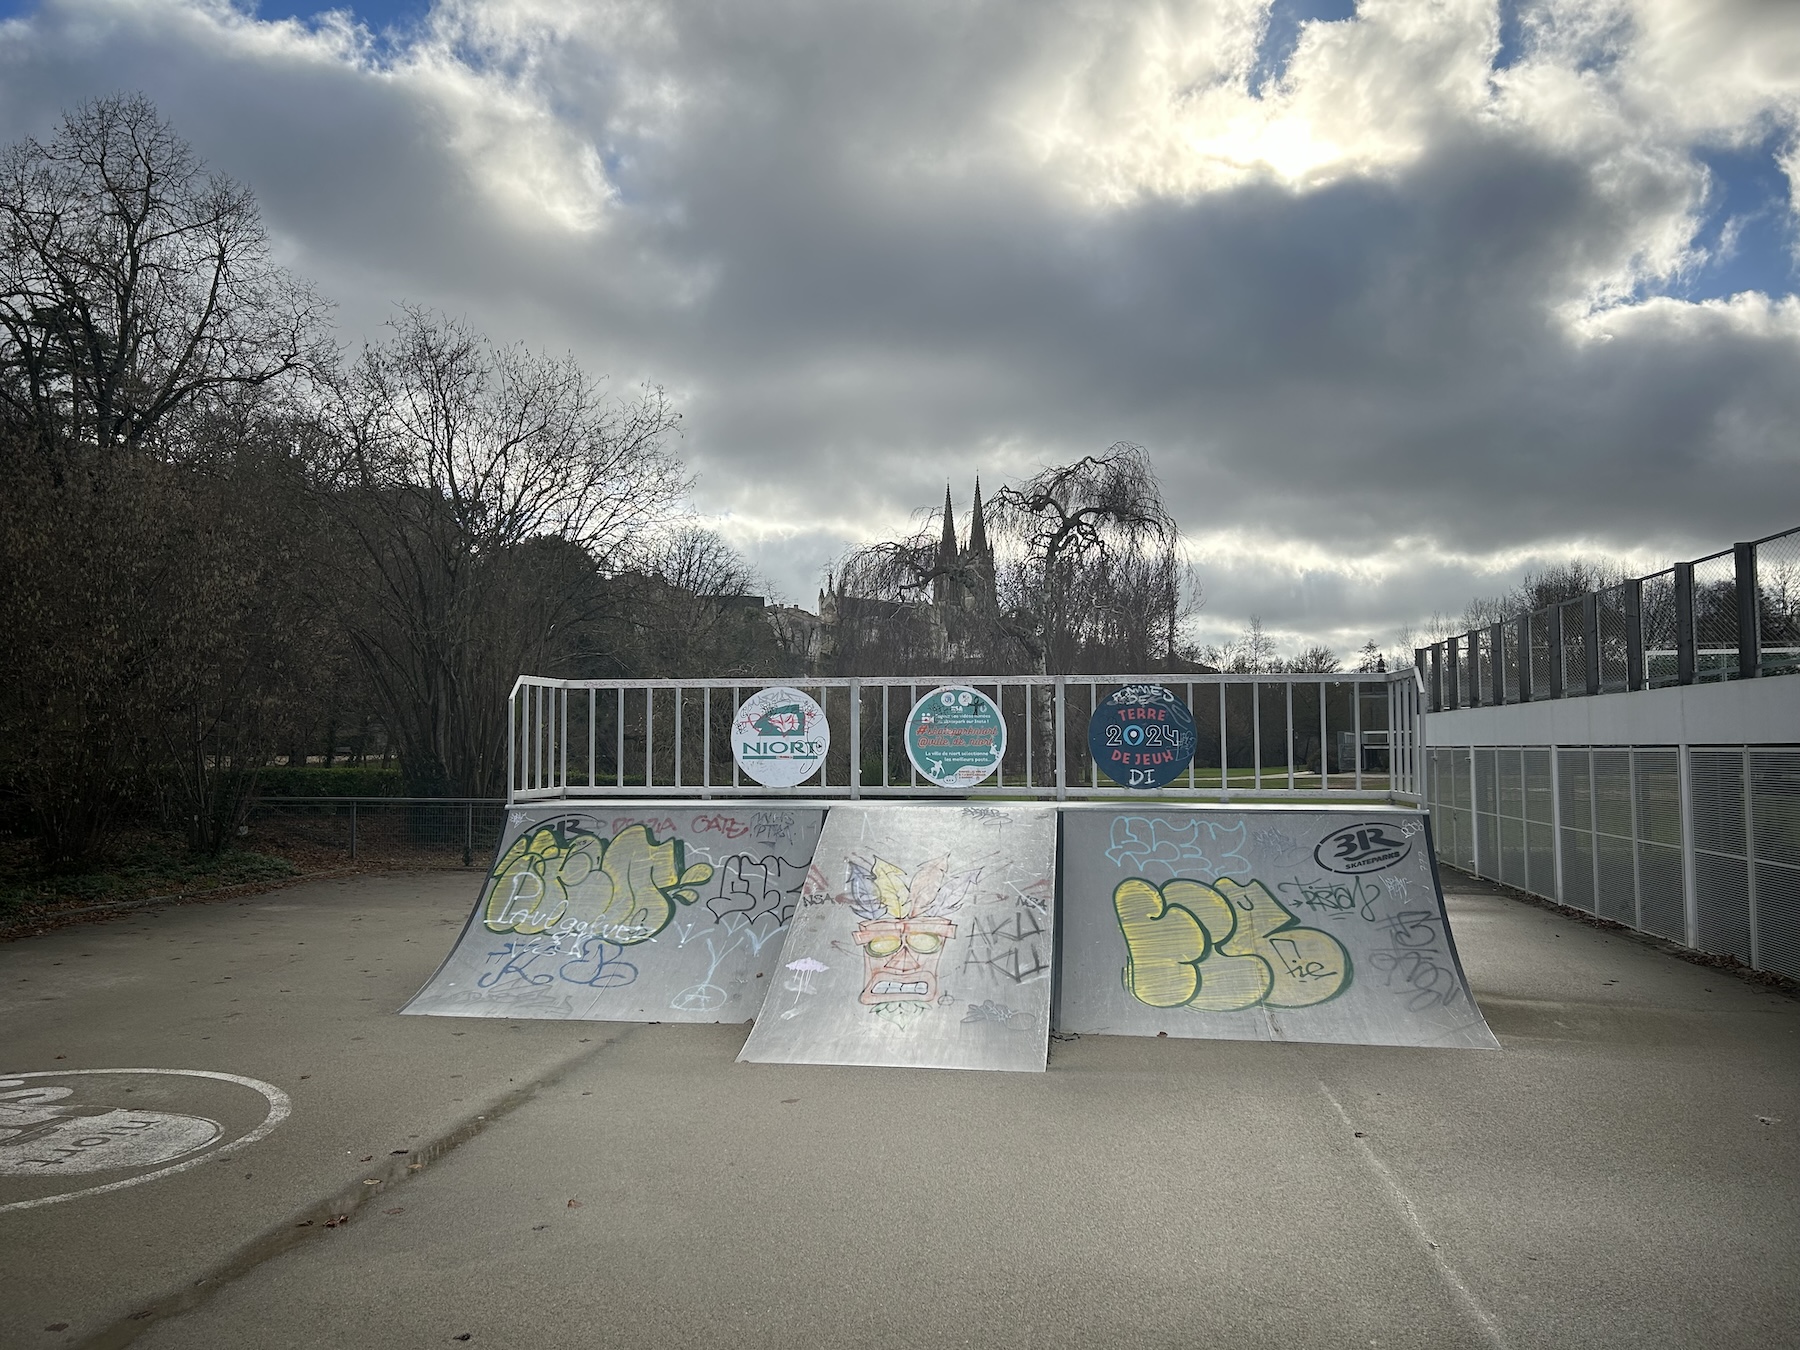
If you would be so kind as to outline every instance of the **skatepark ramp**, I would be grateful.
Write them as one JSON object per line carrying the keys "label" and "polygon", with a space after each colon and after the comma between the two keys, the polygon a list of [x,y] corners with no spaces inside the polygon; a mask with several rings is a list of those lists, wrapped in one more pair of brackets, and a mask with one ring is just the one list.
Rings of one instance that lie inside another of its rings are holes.
{"label": "skatepark ramp", "polygon": [[424,988],[401,1010],[405,1013],[487,1017],[649,1021],[744,1022],[755,1016],[774,973],[782,938],[811,861],[824,817],[823,807],[774,802],[715,804],[561,803],[514,808],[508,815],[490,874],[452,952]]}
{"label": "skatepark ramp", "polygon": [[1339,808],[1137,809],[1077,805],[1063,809],[1059,1030],[1087,1033],[1481,1048],[1498,1046],[1468,988],[1450,930],[1424,813],[1401,809]]}
{"label": "skatepark ramp", "polygon": [[1056,811],[1040,806],[932,803],[833,806],[780,957],[785,979],[770,990],[739,1061],[1034,1070],[1046,1068],[1054,939]]}
{"label": "skatepark ramp", "polygon": [[1475,1048],[1497,1046],[1468,988],[1446,914],[1423,813],[1401,808],[1071,804],[742,802],[731,804],[539,804],[511,811],[491,872],[452,953],[403,1012],[431,1015],[755,1023],[741,1061],[1043,1070],[1049,1032]]}

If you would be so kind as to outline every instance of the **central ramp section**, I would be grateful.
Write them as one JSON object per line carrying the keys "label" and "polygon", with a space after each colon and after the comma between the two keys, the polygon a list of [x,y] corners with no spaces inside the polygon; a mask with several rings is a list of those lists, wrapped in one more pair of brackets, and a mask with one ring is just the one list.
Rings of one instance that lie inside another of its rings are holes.
{"label": "central ramp section", "polygon": [[910,803],[836,805],[830,810],[786,937],[775,984],[769,991],[739,1061],[1043,1071],[1047,1061],[1054,928],[1057,813],[1055,807]]}

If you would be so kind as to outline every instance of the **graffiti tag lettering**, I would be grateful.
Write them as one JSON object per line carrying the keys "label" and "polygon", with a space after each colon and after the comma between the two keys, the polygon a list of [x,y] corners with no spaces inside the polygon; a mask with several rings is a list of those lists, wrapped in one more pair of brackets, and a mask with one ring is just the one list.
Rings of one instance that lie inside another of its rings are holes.
{"label": "graffiti tag lettering", "polygon": [[1195,818],[1179,823],[1160,817],[1115,816],[1106,857],[1118,867],[1130,866],[1148,875],[1160,870],[1166,878],[1179,874],[1213,880],[1227,876],[1249,875],[1251,864],[1239,851],[1246,842],[1246,828],[1242,821],[1233,826],[1222,826],[1210,820]]}
{"label": "graffiti tag lettering", "polygon": [[1137,1000],[1155,1008],[1185,1006],[1204,1011],[1236,1011],[1259,1004],[1291,1008],[1313,1006],[1341,994],[1351,984],[1351,961],[1345,948],[1325,932],[1305,927],[1257,880],[1244,886],[1228,879],[1209,884],[1184,878],[1158,885],[1138,877],[1121,882],[1114,890],[1114,905],[1129,955],[1122,973],[1126,988]]}
{"label": "graffiti tag lettering", "polygon": [[684,843],[678,839],[659,843],[647,825],[634,822],[608,840],[558,823],[519,837],[495,866],[483,920],[490,931],[535,935],[568,923],[585,932],[606,929],[621,946],[649,940],[669,924],[679,905],[691,905],[714,872],[710,863],[686,863]]}

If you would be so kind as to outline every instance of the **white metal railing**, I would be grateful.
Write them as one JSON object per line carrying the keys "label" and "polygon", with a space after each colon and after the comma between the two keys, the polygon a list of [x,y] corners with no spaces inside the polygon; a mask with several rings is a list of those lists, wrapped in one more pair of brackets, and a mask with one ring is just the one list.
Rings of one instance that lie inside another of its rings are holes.
{"label": "white metal railing", "polygon": [[[1415,670],[1388,673],[998,676],[563,680],[521,675],[510,698],[508,801],[619,796],[694,797],[762,796],[845,797],[1208,798],[1309,796],[1415,803],[1423,801],[1423,685]],[[1198,746],[1190,768],[1163,790],[1148,792],[1113,785],[1087,753],[1087,718],[1114,689],[1136,683],[1159,683],[1183,697],[1197,724]],[[999,773],[972,788],[942,789],[918,775],[905,754],[904,722],[919,697],[947,684],[969,685],[991,696],[1007,722],[1007,745]],[[833,738],[830,753],[815,775],[797,788],[772,790],[742,775],[731,753],[730,724],[737,706],[751,694],[780,684],[806,691],[824,708]]]}

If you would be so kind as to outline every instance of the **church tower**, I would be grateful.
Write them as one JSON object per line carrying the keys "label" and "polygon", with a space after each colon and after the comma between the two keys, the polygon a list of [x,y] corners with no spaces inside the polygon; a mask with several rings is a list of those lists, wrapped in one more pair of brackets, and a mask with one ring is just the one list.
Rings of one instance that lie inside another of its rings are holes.
{"label": "church tower", "polygon": [[972,520],[967,550],[965,555],[968,573],[972,576],[975,589],[962,598],[966,606],[991,608],[995,601],[996,575],[992,550],[987,538],[979,478],[977,474],[975,481]]}
{"label": "church tower", "polygon": [[954,603],[959,589],[951,579],[950,573],[956,568],[959,560],[959,552],[953,518],[953,510],[950,487],[947,482],[943,514],[942,533],[935,565],[938,573],[933,581],[932,596],[934,604]]}

